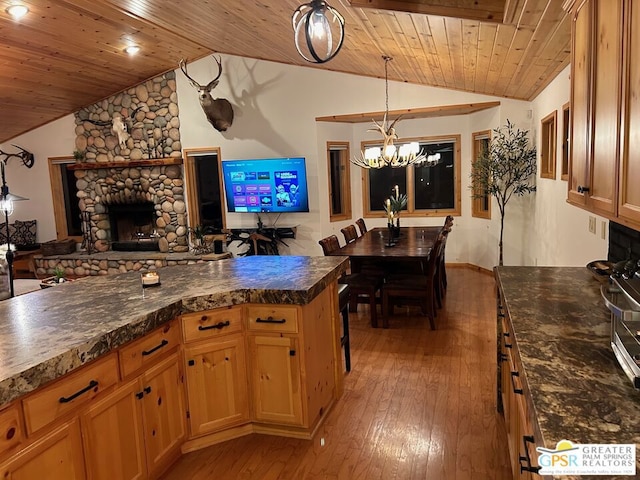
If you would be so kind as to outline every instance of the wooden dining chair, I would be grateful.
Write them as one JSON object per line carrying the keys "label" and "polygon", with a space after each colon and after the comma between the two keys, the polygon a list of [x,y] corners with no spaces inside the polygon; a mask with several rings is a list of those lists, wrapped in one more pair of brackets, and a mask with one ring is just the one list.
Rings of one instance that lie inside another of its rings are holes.
{"label": "wooden dining chair", "polygon": [[346,227],[342,228],[341,231],[345,239],[346,244],[348,244],[354,241],[358,238],[355,225],[351,224]]}
{"label": "wooden dining chair", "polygon": [[443,237],[442,232],[435,241],[428,259],[424,274],[394,274],[387,276],[383,289],[382,311],[383,315],[383,328],[389,328],[389,317],[393,315],[395,304],[406,305],[416,303],[421,307],[422,314],[428,316],[431,329],[435,331],[436,304],[435,293],[436,269],[438,253],[442,243]]}
{"label": "wooden dining chair", "polygon": [[[353,273],[346,274],[339,278],[337,282],[349,285],[349,312],[357,312],[358,304],[365,303],[369,304],[370,310],[371,323],[372,327],[377,327],[377,305],[381,303],[381,292],[385,277],[366,273]],[[334,234],[322,239],[318,242],[321,246],[325,255],[330,255],[339,250],[340,248],[338,240]]]}
{"label": "wooden dining chair", "polygon": [[360,236],[364,235],[368,230],[366,226],[365,222],[363,218],[359,218],[355,222],[360,232]]}
{"label": "wooden dining chair", "polygon": [[443,227],[441,234],[442,234],[442,241],[437,252],[435,276],[434,281],[434,292],[435,298],[438,308],[442,308],[442,301],[446,293],[447,285],[445,263],[445,250],[448,236],[452,228],[447,228]]}

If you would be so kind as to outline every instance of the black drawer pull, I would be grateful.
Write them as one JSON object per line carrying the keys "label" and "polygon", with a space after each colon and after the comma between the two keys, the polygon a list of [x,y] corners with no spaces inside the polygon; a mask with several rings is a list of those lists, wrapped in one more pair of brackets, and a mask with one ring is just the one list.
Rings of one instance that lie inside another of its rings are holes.
{"label": "black drawer pull", "polygon": [[[526,472],[538,473],[541,467],[535,467],[531,465],[531,460],[527,446],[527,443],[535,443],[534,437],[526,434],[523,438],[523,443],[525,454],[524,456],[519,456],[519,460],[518,458],[520,469],[520,473]],[[522,462],[527,462],[524,466]]]}
{"label": "black drawer pull", "polygon": [[515,381],[515,377],[519,377],[519,372],[517,371],[511,371],[511,380],[513,389],[513,393],[522,395],[523,394],[523,390],[518,388],[516,388]]}
{"label": "black drawer pull", "polygon": [[169,340],[163,339],[161,343],[155,347],[151,349],[146,351],[142,351],[142,356],[146,356],[150,355],[161,348],[169,344]]}
{"label": "black drawer pull", "polygon": [[150,394],[151,392],[151,388],[152,387],[148,386],[143,389],[146,394]]}
{"label": "black drawer pull", "polygon": [[230,321],[228,320],[224,322],[220,322],[214,325],[206,326],[202,326],[201,324],[198,328],[199,331],[203,331],[213,329],[222,329],[222,328],[230,326]]}
{"label": "black drawer pull", "polygon": [[577,190],[578,193],[588,193],[590,189],[588,186],[584,186],[578,185]]}
{"label": "black drawer pull", "polygon": [[266,318],[268,319],[262,319],[258,317],[256,320],[256,323],[263,323],[278,324],[282,324],[286,323],[286,319],[274,319],[274,318],[270,316]]}
{"label": "black drawer pull", "polygon": [[92,380],[91,380],[89,384],[84,388],[80,390],[72,395],[68,397],[60,397],[59,399],[59,403],[66,403],[70,402],[81,395],[89,391],[98,386],[98,381]]}

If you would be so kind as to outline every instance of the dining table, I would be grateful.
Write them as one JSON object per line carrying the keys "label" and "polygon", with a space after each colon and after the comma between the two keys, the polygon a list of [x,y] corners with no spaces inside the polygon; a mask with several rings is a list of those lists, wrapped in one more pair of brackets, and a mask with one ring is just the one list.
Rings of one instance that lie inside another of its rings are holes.
{"label": "dining table", "polygon": [[[351,271],[355,273],[360,272],[364,264],[392,263],[396,265],[408,263],[424,271],[433,247],[438,235],[442,230],[442,226],[411,226],[392,229],[379,227],[371,229],[351,243],[345,245],[331,255],[349,256],[351,264]],[[384,264],[380,267],[385,268]]]}

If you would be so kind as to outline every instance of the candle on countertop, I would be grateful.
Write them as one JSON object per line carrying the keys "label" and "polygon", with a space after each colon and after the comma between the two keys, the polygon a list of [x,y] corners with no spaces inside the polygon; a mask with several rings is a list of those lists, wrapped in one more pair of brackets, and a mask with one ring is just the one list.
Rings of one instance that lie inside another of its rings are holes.
{"label": "candle on countertop", "polygon": [[150,271],[152,272],[146,272],[141,274],[141,278],[143,286],[146,286],[155,285],[159,283],[159,276],[157,272]]}

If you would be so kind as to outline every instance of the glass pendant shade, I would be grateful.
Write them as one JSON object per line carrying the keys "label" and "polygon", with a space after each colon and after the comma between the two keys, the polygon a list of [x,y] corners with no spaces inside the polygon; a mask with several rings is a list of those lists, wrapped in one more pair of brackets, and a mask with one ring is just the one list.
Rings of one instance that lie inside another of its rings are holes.
{"label": "glass pendant shade", "polygon": [[344,40],[344,19],[339,12],[322,0],[312,0],[311,2],[301,5],[293,14],[292,21],[295,37],[295,45],[298,52],[306,61],[314,63],[324,63],[334,58],[341,48]]}

